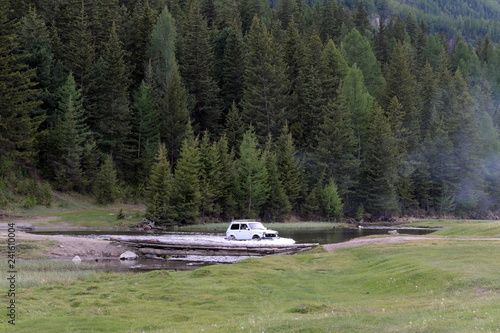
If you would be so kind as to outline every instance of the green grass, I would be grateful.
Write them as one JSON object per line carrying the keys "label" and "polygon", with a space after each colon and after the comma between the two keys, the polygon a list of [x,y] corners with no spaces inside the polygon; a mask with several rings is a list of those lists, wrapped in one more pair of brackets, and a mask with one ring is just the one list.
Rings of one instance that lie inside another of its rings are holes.
{"label": "green grass", "polygon": [[[49,285],[58,285],[71,284],[75,282],[95,275],[96,273],[93,266],[85,263],[81,263],[77,265],[70,261],[40,260],[24,260],[16,259],[15,265],[17,280],[16,287],[24,289]],[[0,289],[4,290],[8,289],[8,281],[2,279],[0,282]],[[0,260],[0,267],[7,267],[8,263],[7,258]]]}
{"label": "green grass", "polygon": [[500,252],[500,243],[492,241],[425,240],[425,241],[375,245],[343,249],[330,253],[312,253],[290,256],[270,256],[258,259],[249,259],[235,264],[211,266],[188,272],[174,272],[158,271],[136,274],[97,274],[72,281],[23,289],[18,296],[18,320],[15,327],[9,328],[10,332],[275,332],[498,332],[500,319],[498,300],[500,293],[500,266],[496,265]]}
{"label": "green grass", "polygon": [[500,221],[478,220],[444,220],[441,219],[437,220],[423,220],[412,223],[411,226],[434,227],[445,227],[445,229],[437,231],[432,235],[462,237],[466,236],[469,237],[500,237]]}

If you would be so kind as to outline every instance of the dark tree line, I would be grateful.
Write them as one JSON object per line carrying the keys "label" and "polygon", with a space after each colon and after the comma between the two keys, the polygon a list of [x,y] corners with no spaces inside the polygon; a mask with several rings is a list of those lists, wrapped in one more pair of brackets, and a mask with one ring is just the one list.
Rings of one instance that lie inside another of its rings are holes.
{"label": "dark tree line", "polygon": [[284,220],[293,216],[308,219],[335,219],[343,216],[385,218],[398,215],[430,215],[487,216],[500,210],[500,70],[500,51],[486,34],[473,46],[457,35],[450,39],[440,34],[430,34],[426,21],[392,15],[375,23],[362,1],[351,9],[333,0],[311,3],[294,0],[283,0],[270,4],[261,0],[91,0],[27,1],[3,1],[0,5],[0,158],[0,205],[6,205],[16,194],[27,195],[34,179],[38,190],[29,197],[40,203],[46,202],[48,182],[57,190],[93,193],[99,202],[106,203],[116,200],[147,200],[147,216],[163,223],[194,223],[202,219],[224,219],[232,217],[258,217],[270,220]]}

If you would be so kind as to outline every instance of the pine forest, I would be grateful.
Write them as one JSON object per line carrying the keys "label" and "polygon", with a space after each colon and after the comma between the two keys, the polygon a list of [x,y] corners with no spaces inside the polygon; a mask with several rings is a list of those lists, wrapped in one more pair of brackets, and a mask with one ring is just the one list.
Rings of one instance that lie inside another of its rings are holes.
{"label": "pine forest", "polygon": [[383,220],[405,216],[427,217],[493,218],[500,215],[500,7],[496,1],[422,1],[244,0],[0,0],[0,207],[50,205],[56,193],[79,193],[93,197],[97,203],[132,202],[146,204],[146,217],[162,225],[223,221],[233,218],[258,218],[265,221],[360,219]]}

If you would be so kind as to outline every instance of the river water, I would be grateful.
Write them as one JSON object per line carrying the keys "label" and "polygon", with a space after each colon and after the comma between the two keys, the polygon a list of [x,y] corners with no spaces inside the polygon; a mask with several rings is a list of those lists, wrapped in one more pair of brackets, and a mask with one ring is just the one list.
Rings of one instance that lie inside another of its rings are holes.
{"label": "river water", "polygon": [[[100,259],[97,261],[83,261],[94,266],[96,270],[105,271],[130,271],[135,272],[166,269],[169,270],[190,270],[209,265],[234,262],[246,258],[244,257],[189,257],[187,258],[171,258],[167,260],[149,259],[142,258],[138,260],[130,261],[121,261],[117,259]],[[312,243],[327,244],[344,242],[354,238],[372,235],[386,234],[394,228],[375,227],[362,229],[352,228],[298,229],[280,230],[279,234],[281,238],[289,238],[295,240],[296,243]],[[35,230],[31,232],[36,234],[57,235],[65,235],[75,237],[84,237],[102,239],[108,239],[112,236],[116,236],[120,235],[127,236],[152,236],[173,237],[181,235],[194,239],[202,235],[206,235],[224,237],[224,234],[214,232],[209,230],[197,232],[155,232],[133,231],[93,230],[75,230],[67,231],[49,230],[37,231]],[[401,228],[397,231],[401,234],[424,235],[435,231],[435,229],[415,228]]]}

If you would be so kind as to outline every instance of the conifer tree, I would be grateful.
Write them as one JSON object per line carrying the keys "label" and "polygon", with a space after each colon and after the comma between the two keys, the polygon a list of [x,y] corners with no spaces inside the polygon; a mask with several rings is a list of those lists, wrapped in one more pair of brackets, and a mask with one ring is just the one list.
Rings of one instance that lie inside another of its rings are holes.
{"label": "conifer tree", "polygon": [[341,95],[336,102],[331,102],[323,108],[325,115],[318,134],[318,145],[316,149],[317,159],[325,171],[326,178],[337,179],[336,184],[338,184],[339,193],[344,196],[348,194],[357,177],[359,164],[359,148],[358,141],[355,136],[355,129],[352,124],[352,118],[344,98]]}
{"label": "conifer tree", "polygon": [[[57,91],[64,82],[67,75],[63,73],[63,68],[62,63],[55,58],[50,45],[50,33],[44,21],[37,12],[34,7],[30,7],[27,15],[21,19],[20,23],[19,42],[19,50],[26,55],[25,62],[29,67],[35,69],[35,74],[32,80],[37,83],[37,87],[41,92],[35,97],[42,102],[37,109],[33,111],[33,115],[41,115],[45,114],[46,120],[40,125],[39,129],[42,130],[53,126],[54,114],[59,102],[57,94]],[[39,146],[42,155],[50,148],[40,144]]]}
{"label": "conifer tree", "polygon": [[332,177],[328,183],[323,189],[321,193],[322,206],[325,216],[327,220],[336,219],[342,215],[343,205],[341,197],[339,194],[337,186],[334,179]]}
{"label": "conifer tree", "polygon": [[288,197],[287,197],[285,189],[279,173],[276,153],[268,149],[266,149],[263,154],[262,158],[265,162],[265,166],[267,171],[268,176],[269,192],[268,197],[262,208],[263,212],[262,215],[266,220],[283,221],[287,219],[291,211],[292,207]]}
{"label": "conifer tree", "polygon": [[392,58],[386,69],[386,89],[384,96],[383,105],[389,106],[394,96],[402,106],[403,115],[402,116],[402,125],[405,129],[405,143],[411,152],[418,143],[418,139],[421,133],[420,128],[421,121],[418,108],[420,102],[415,91],[417,84],[416,79],[411,71],[410,56],[408,48],[402,44],[397,44],[394,49]]}
{"label": "conifer tree", "polygon": [[460,181],[457,196],[457,209],[461,210],[465,212],[476,208],[483,193],[484,185],[484,181],[480,172],[477,166],[481,164],[479,157],[480,147],[479,149],[478,122],[473,107],[474,103],[467,89],[467,86],[460,72],[457,71],[450,82],[451,94],[450,99],[445,102],[449,105],[444,106],[444,118],[450,139],[453,144],[458,165],[458,169]]}
{"label": "conifer tree", "polygon": [[163,103],[161,103],[160,116],[160,124],[159,128],[160,132],[160,139],[166,143],[168,148],[170,161],[173,165],[179,155],[180,149],[187,129],[186,125],[189,120],[188,98],[187,93],[180,76],[175,59],[174,59],[171,66],[170,74],[167,78]]}
{"label": "conifer tree", "polygon": [[371,95],[378,98],[382,92],[385,85],[385,81],[381,71],[380,65],[377,60],[369,42],[361,35],[357,29],[353,29],[342,39],[342,48],[345,52],[347,61],[350,66],[357,64],[357,67],[362,71],[366,88]]}
{"label": "conifer tree", "polygon": [[[427,28],[423,20],[420,23],[416,38],[416,40],[414,44],[415,52],[415,64],[418,69],[422,70],[427,62],[425,58],[425,52],[427,41]],[[418,76],[418,71],[417,74]]]}
{"label": "conifer tree", "polygon": [[464,79],[465,77],[469,83],[472,77],[475,77],[481,72],[480,67],[480,61],[476,54],[470,45],[467,45],[464,41],[460,39],[456,44],[453,51],[452,56],[452,69],[455,70],[459,69],[463,73]]}
{"label": "conifer tree", "polygon": [[298,5],[296,0],[283,0],[279,2],[277,11],[276,13],[277,19],[281,21],[282,29],[286,30],[289,28],[289,24],[293,21],[296,22],[300,22],[299,11]]}
{"label": "conifer tree", "polygon": [[[146,69],[146,75],[151,77],[149,79],[154,92],[154,95],[160,108],[164,98],[165,90],[165,86],[166,82],[169,78],[172,71],[172,67],[176,61],[175,57],[176,47],[175,49],[177,35],[175,21],[166,6],[159,15],[155,24],[152,29],[148,49],[146,53],[147,60]],[[171,149],[168,148],[169,152],[172,153]]]}
{"label": "conifer tree", "polygon": [[58,109],[58,113],[53,135],[56,139],[53,148],[57,153],[52,160],[56,180],[60,189],[67,190],[81,190],[84,182],[82,170],[84,151],[94,144],[91,138],[91,132],[86,124],[85,111],[82,105],[81,96],[81,91],[77,88],[74,78],[71,73],[64,84],[59,91],[60,100]]}
{"label": "conifer tree", "polygon": [[342,25],[342,21],[341,17],[342,13],[340,8],[335,0],[327,0],[322,2],[320,7],[321,13],[320,35],[323,41],[325,42],[330,39],[337,41],[340,36],[341,29]]}
{"label": "conifer tree", "polygon": [[244,53],[243,38],[241,32],[241,22],[238,21],[231,25],[227,39],[223,58],[222,81],[221,92],[223,108],[227,113],[234,101],[238,107],[243,97],[244,77],[245,64],[244,59]]}
{"label": "conifer tree", "polygon": [[246,125],[242,119],[241,113],[234,102],[226,117],[225,132],[228,142],[229,148],[235,150],[233,151],[238,151],[241,141],[246,130]]}
{"label": "conifer tree", "polygon": [[238,190],[242,213],[247,217],[254,217],[258,216],[260,209],[269,197],[270,188],[269,184],[268,173],[266,166],[266,162],[262,155],[261,151],[257,147],[257,138],[252,128],[244,134],[242,142],[240,146],[240,157],[238,161],[239,186]]}
{"label": "conifer tree", "polygon": [[237,162],[235,158],[235,154],[233,149],[229,147],[227,138],[224,134],[217,143],[217,147],[221,165],[222,165],[220,183],[221,181],[221,187],[220,203],[223,216],[228,217],[234,217],[237,211],[236,186],[238,178]]}
{"label": "conifer tree", "polygon": [[242,103],[244,120],[255,127],[257,136],[261,142],[265,142],[266,138],[271,134],[276,137],[277,128],[281,128],[284,123],[283,117],[285,90],[287,86],[285,78],[283,75],[283,65],[278,54],[279,49],[273,39],[259,19],[255,18],[248,35],[248,51],[246,59],[246,66],[244,78],[245,82],[244,94]]}
{"label": "conifer tree", "polygon": [[357,30],[363,35],[365,35],[369,28],[370,24],[368,14],[365,7],[364,1],[360,1],[356,10],[357,11],[354,11],[352,20]]}
{"label": "conifer tree", "polygon": [[33,80],[34,70],[28,70],[23,63],[24,57],[14,52],[16,48],[17,38],[15,31],[17,24],[8,18],[9,8],[8,2],[2,1],[0,5],[0,154],[19,162],[33,162],[36,152],[34,143],[36,132],[44,116],[33,116],[32,113],[38,104],[33,98],[38,92],[34,86]]}
{"label": "conifer tree", "polygon": [[[444,65],[443,60],[443,56],[447,56],[446,45],[443,40],[442,36],[436,35],[430,35],[427,39],[426,46],[424,52],[426,61],[430,63],[433,69],[437,69]],[[445,60],[448,61],[448,59]]]}
{"label": "conifer tree", "polygon": [[322,117],[321,112],[321,107],[323,103],[321,85],[319,78],[320,64],[313,63],[313,59],[309,59],[293,19],[289,25],[287,32],[287,37],[285,47],[285,65],[287,77],[287,81],[289,84],[286,113],[286,120],[290,125],[290,129],[298,145],[302,147],[311,146],[315,145],[315,138],[314,134],[317,130],[319,125],[319,121]]}
{"label": "conifer tree", "polygon": [[366,211],[376,216],[389,216],[398,211],[398,205],[395,184],[397,172],[397,165],[398,161],[395,140],[389,124],[383,113],[381,108],[376,108],[373,113],[371,122],[367,131],[367,137],[366,150],[363,156],[363,160],[360,177],[360,189],[359,193],[363,200]]}
{"label": "conifer tree", "polygon": [[93,4],[93,6],[89,8],[90,28],[94,37],[98,54],[105,52],[106,46],[105,46],[108,42],[109,32],[112,28],[112,25],[119,21],[119,5],[118,0],[96,0]]}
{"label": "conifer tree", "polygon": [[143,6],[142,6],[140,15],[138,18],[136,30],[134,32],[131,59],[131,63],[133,70],[131,77],[135,87],[138,86],[145,77],[145,70],[147,65],[148,51],[150,47],[151,35],[156,22],[155,16],[149,4],[149,0],[146,0]]}
{"label": "conifer tree", "polygon": [[203,16],[207,22],[207,26],[211,29],[213,28],[217,21],[217,12],[215,2],[214,0],[205,0],[202,9]]}
{"label": "conifer tree", "polygon": [[182,144],[179,158],[175,167],[174,177],[173,181],[172,202],[174,215],[174,219],[181,224],[194,224],[199,217],[200,213],[201,196],[200,189],[200,175],[201,171],[200,152],[198,138],[194,136],[192,129],[189,124],[185,139]]}
{"label": "conifer tree", "polygon": [[377,59],[381,64],[385,64],[388,60],[389,42],[387,27],[384,23],[383,17],[381,17],[379,21],[378,31],[376,32],[374,44],[374,49]]}
{"label": "conifer tree", "polygon": [[484,39],[479,45],[476,49],[477,54],[479,59],[484,63],[490,63],[493,57],[494,47],[488,34],[484,37]]}
{"label": "conifer tree", "polygon": [[69,70],[72,72],[79,87],[82,91],[83,101],[86,106],[89,106],[86,100],[92,85],[92,73],[96,56],[95,51],[93,38],[90,32],[88,18],[85,9],[85,2],[82,0],[79,12],[74,23],[74,27],[69,35],[69,41],[65,53],[64,61]]}
{"label": "conifer tree", "polygon": [[216,142],[210,142],[209,134],[205,132],[200,145],[200,160],[201,164],[200,175],[201,212],[201,215],[206,218],[211,217],[220,216],[222,207],[221,206],[221,199],[223,188],[223,182],[222,177],[223,171],[223,167],[219,153],[219,150]]}
{"label": "conifer tree", "polygon": [[301,38],[300,36],[294,20],[292,18],[286,32],[286,37],[284,49],[284,60],[289,88],[288,95],[290,95],[292,105],[296,103],[296,86],[298,83],[298,77],[304,66],[306,65],[305,60],[305,53]]}
{"label": "conifer tree", "polygon": [[127,160],[127,156],[130,152],[128,141],[130,130],[130,120],[131,116],[129,107],[128,94],[128,74],[127,67],[124,60],[124,52],[122,48],[122,43],[119,41],[115,25],[113,23],[108,42],[105,46],[103,57],[103,62],[104,66],[102,86],[100,88],[100,114],[98,126],[98,132],[102,138],[100,142],[103,150],[112,155],[116,161],[121,167]]}
{"label": "conifer tree", "polygon": [[149,183],[147,191],[147,199],[146,218],[153,220],[159,224],[164,224],[172,221],[172,207],[171,203],[172,189],[172,178],[171,167],[169,162],[165,145],[162,143],[159,147],[155,163],[153,164],[149,178]]}
{"label": "conifer tree", "polygon": [[241,12],[240,12],[242,24],[242,30],[245,35],[249,31],[253,21],[256,18],[263,20],[267,23],[268,15],[268,6],[265,0],[241,0],[239,7]]}
{"label": "conifer tree", "polygon": [[296,156],[297,152],[292,135],[289,131],[287,125],[285,125],[278,139],[276,150],[278,168],[280,175],[279,177],[282,183],[286,195],[292,206],[293,210],[298,211],[298,207],[301,196],[301,169],[299,161]]}
{"label": "conifer tree", "polygon": [[367,130],[370,121],[373,104],[373,99],[366,89],[363,81],[363,75],[360,69],[359,70],[355,64],[354,66],[348,70],[348,71],[341,90],[342,101],[345,101],[347,109],[351,116],[351,122],[356,139],[357,151],[356,155],[359,161],[361,158],[362,152],[364,148],[367,137]]}
{"label": "conifer tree", "polygon": [[195,131],[199,133],[207,130],[212,133],[219,133],[221,112],[219,98],[219,89],[214,78],[215,72],[213,50],[210,41],[210,32],[207,26],[206,20],[202,17],[200,6],[197,1],[193,1],[188,4],[186,16],[183,23],[181,44],[179,52],[179,62],[181,75],[188,90],[194,99],[194,104],[192,115]]}
{"label": "conifer tree", "polygon": [[143,81],[140,86],[135,96],[135,101],[133,105],[133,131],[134,141],[133,139],[135,160],[137,161],[138,174],[142,175],[138,178],[144,179],[146,175],[144,170],[148,170],[150,166],[153,162],[159,140],[159,119],[158,114],[153,96],[152,88],[147,83]]}
{"label": "conifer tree", "polygon": [[98,204],[110,204],[115,202],[118,196],[118,192],[117,177],[115,168],[113,160],[111,155],[106,155],[102,164],[96,176],[94,183],[94,194]]}
{"label": "conifer tree", "polygon": [[437,83],[436,76],[429,63],[427,63],[423,69],[421,75],[420,79],[420,83],[421,109],[421,122],[420,126],[421,130],[421,135],[425,138],[430,128],[431,115],[435,111],[438,98]]}
{"label": "conifer tree", "polygon": [[306,216],[310,218],[316,219],[321,218],[323,212],[321,203],[322,199],[323,179],[322,176],[314,185],[309,192],[306,197],[304,204],[303,211]]}
{"label": "conifer tree", "polygon": [[321,66],[319,69],[319,74],[321,78],[321,85],[323,93],[323,97],[327,100],[335,101],[341,84],[345,77],[349,68],[349,67],[342,53],[336,46],[332,39],[329,39],[324,47]]}

